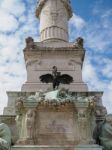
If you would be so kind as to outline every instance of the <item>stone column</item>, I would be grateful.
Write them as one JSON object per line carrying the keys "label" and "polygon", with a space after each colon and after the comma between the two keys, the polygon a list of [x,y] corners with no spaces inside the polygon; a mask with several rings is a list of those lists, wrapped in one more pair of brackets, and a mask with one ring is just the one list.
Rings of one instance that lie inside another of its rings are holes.
{"label": "stone column", "polygon": [[40,40],[42,41],[56,39],[54,40],[68,41],[68,20],[71,18],[72,14],[72,10],[70,6],[70,2],[68,0],[64,1],[66,0],[40,0],[38,3],[37,9],[36,12],[37,17],[39,17],[40,21]]}

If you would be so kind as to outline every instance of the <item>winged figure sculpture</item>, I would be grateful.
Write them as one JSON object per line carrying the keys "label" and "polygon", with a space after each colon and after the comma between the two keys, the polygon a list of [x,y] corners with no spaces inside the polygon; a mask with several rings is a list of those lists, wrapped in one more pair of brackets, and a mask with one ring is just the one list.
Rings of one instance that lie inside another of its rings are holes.
{"label": "winged figure sculpture", "polygon": [[71,77],[71,76],[67,74],[62,74],[62,75],[60,74],[62,73],[57,71],[57,67],[55,66],[53,66],[52,74],[48,74],[42,75],[40,77],[40,81],[43,83],[52,83],[53,85],[53,89],[58,89],[59,85],[62,84],[69,84],[73,82],[73,77]]}

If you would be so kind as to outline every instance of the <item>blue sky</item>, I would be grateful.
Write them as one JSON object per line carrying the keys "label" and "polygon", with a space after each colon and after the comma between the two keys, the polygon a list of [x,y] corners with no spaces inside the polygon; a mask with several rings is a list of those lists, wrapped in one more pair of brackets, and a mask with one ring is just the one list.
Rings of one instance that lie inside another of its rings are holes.
{"label": "blue sky", "polygon": [[[78,36],[82,36],[84,38],[85,42],[86,53],[85,60],[83,67],[83,80],[88,84],[89,90],[96,91],[104,91],[103,100],[104,105],[107,107],[108,111],[112,113],[112,54],[112,0],[71,0],[71,2],[74,14],[69,23],[69,29],[70,41],[74,41]],[[7,104],[7,100],[6,91],[15,91],[21,89],[21,85],[25,82],[26,78],[26,71],[24,63],[23,53],[22,51],[25,46],[25,37],[32,36],[36,42],[39,38],[39,22],[35,16],[35,11],[37,0],[0,0],[0,97],[1,95],[0,102],[0,112],[2,112],[3,108]]]}

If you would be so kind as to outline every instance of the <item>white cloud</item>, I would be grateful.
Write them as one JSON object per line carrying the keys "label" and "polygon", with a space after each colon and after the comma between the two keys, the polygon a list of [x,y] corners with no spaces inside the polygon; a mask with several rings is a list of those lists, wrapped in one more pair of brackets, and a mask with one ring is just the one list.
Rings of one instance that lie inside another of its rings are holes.
{"label": "white cloud", "polygon": [[3,0],[1,3],[1,7],[0,5],[1,9],[2,9],[8,13],[12,14],[17,17],[21,16],[24,12],[25,10],[25,4],[21,1],[23,0]]}
{"label": "white cloud", "polygon": [[102,71],[102,74],[107,77],[111,79],[112,81],[112,60],[110,59],[104,59],[103,61],[104,63]]}
{"label": "white cloud", "polygon": [[15,31],[18,27],[18,22],[14,16],[6,12],[0,10],[0,31],[3,32],[8,32]]}
{"label": "white cloud", "polygon": [[[112,113],[112,80],[111,78],[111,80],[103,80],[98,77],[99,73],[99,69],[101,68],[98,68],[98,65],[96,66],[91,63],[91,59],[93,59],[89,56],[90,57],[85,59],[87,59],[84,64],[83,71],[83,79],[87,84],[88,82],[89,91],[103,91],[104,93],[102,98],[103,104],[107,109],[108,113]],[[110,77],[110,76],[112,72],[109,70],[108,71],[108,67],[107,67],[106,71],[105,68],[103,71],[106,73],[104,74],[106,78]],[[104,60],[100,58],[99,61],[100,59],[105,62],[106,62],[106,63],[110,70],[112,67],[111,68],[112,64],[109,64],[108,65],[108,60],[107,62],[105,58]],[[112,61],[110,62],[112,63]],[[112,75],[111,77],[112,78]]]}
{"label": "white cloud", "polygon": [[3,32],[13,32],[18,28],[19,24],[18,19],[17,21],[18,17],[19,17],[23,14],[25,10],[25,6],[23,2],[20,0],[19,1],[15,0],[10,0],[6,1],[8,0],[3,0],[0,4],[0,31]]}
{"label": "white cloud", "polygon": [[99,8],[96,7],[95,10],[94,16],[92,17],[87,21],[86,21],[80,16],[75,15],[77,14],[73,14],[73,16],[70,21],[70,36],[71,40],[74,40],[77,36],[81,36],[83,37],[85,41],[85,45],[87,48],[91,48],[93,50],[101,53],[108,49],[108,51],[110,51],[112,47],[111,43],[112,35],[112,31],[111,27],[112,23],[112,9],[107,10],[103,10],[103,11]]}
{"label": "white cloud", "polygon": [[15,60],[15,61],[19,59],[17,58],[21,56],[17,56],[19,55],[17,54],[21,52],[22,55],[22,46],[24,45],[21,45],[21,41],[20,37],[18,37],[14,35],[8,35],[8,36],[4,34],[1,34],[0,37],[0,48],[1,46],[0,53],[0,58],[1,56],[0,62],[1,64],[8,60]]}
{"label": "white cloud", "polygon": [[81,30],[86,24],[86,23],[83,18],[82,18],[74,13],[71,19],[70,18],[70,23],[69,21],[70,25],[71,25],[77,29],[77,30]]}
{"label": "white cloud", "polygon": [[102,53],[103,52],[107,49],[110,50],[111,43],[110,39],[112,38],[112,33],[111,29],[107,28],[109,29],[106,29],[100,28],[94,24],[92,24],[92,21],[85,30],[85,34],[84,32],[82,35],[85,39],[87,49],[88,48],[94,49],[94,51]]}
{"label": "white cloud", "polygon": [[[85,46],[87,50],[87,55],[84,63],[83,72],[83,80],[88,84],[89,90],[96,91],[104,91],[103,100],[103,102],[107,109],[109,113],[111,112],[112,114],[112,108],[111,110],[112,104],[112,98],[111,100],[112,94],[112,59],[110,58],[108,58],[108,56],[111,57],[112,55],[111,48],[112,50],[112,41],[111,43],[112,35],[112,31],[111,27],[112,23],[112,9],[106,10],[99,8],[97,4],[94,9],[94,15],[92,19],[92,17],[85,23],[82,22],[81,26],[79,25],[80,28],[78,29],[75,21],[73,21],[75,18],[72,20],[72,23],[70,22],[72,26],[76,27],[75,29],[71,28],[70,30],[70,34],[71,40],[74,40],[77,36],[81,36],[84,38],[85,42]],[[84,19],[80,17],[82,21]]]}
{"label": "white cloud", "polygon": [[106,81],[102,81],[98,76],[98,70],[97,66],[93,65],[91,61],[92,58],[90,56],[88,57],[87,57],[84,63],[83,68],[83,80],[87,83],[88,83],[89,90],[95,91],[99,91],[102,90],[100,91],[104,90],[107,86],[107,82]]}
{"label": "white cloud", "polygon": [[81,30],[86,24],[86,23],[83,18],[82,18],[74,13],[71,19],[70,20],[70,24],[78,30]]}
{"label": "white cloud", "polygon": [[38,30],[38,26],[37,21],[34,15],[35,7],[35,5],[31,5],[34,3],[27,3],[30,5],[26,7],[25,3],[21,0],[17,1],[18,0],[5,0],[0,3],[0,19],[1,17],[0,24],[0,72],[0,95],[3,99],[0,99],[0,114],[3,110],[3,107],[6,106],[7,102],[7,98],[6,91],[13,91],[20,90],[23,83],[25,82],[26,78],[26,71],[23,57],[23,53],[22,51],[25,46],[25,38],[29,36],[33,36],[32,37],[37,39],[38,35],[36,36]]}

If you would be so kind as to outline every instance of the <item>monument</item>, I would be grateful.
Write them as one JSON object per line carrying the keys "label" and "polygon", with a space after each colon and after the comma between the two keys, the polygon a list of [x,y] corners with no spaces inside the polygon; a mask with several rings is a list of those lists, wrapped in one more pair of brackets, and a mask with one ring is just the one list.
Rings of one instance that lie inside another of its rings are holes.
{"label": "monument", "polygon": [[[8,104],[4,111],[3,115],[0,118],[0,122],[8,125],[11,131],[11,135],[12,143],[11,150],[45,150],[43,149],[52,150],[102,150],[104,145],[107,149],[107,150],[111,150],[112,146],[110,137],[108,135],[112,135],[112,126],[111,128],[112,117],[106,117],[106,109],[102,103],[102,98],[103,92],[94,92],[88,91],[88,87],[82,80],[82,68],[85,54],[84,43],[83,38],[78,37],[75,42],[71,43],[69,42],[68,31],[68,22],[72,15],[72,10],[70,0],[39,0],[37,6],[36,11],[36,15],[40,21],[40,42],[35,42],[31,36],[26,39],[26,46],[23,51],[27,73],[27,81],[23,84],[20,92],[7,92],[8,98]],[[5,138],[0,134],[0,142]],[[110,130],[109,134],[106,134],[109,128]],[[104,139],[110,139],[108,143]],[[4,150],[6,149],[2,146],[0,147]],[[8,146],[6,150],[9,150]]]}

